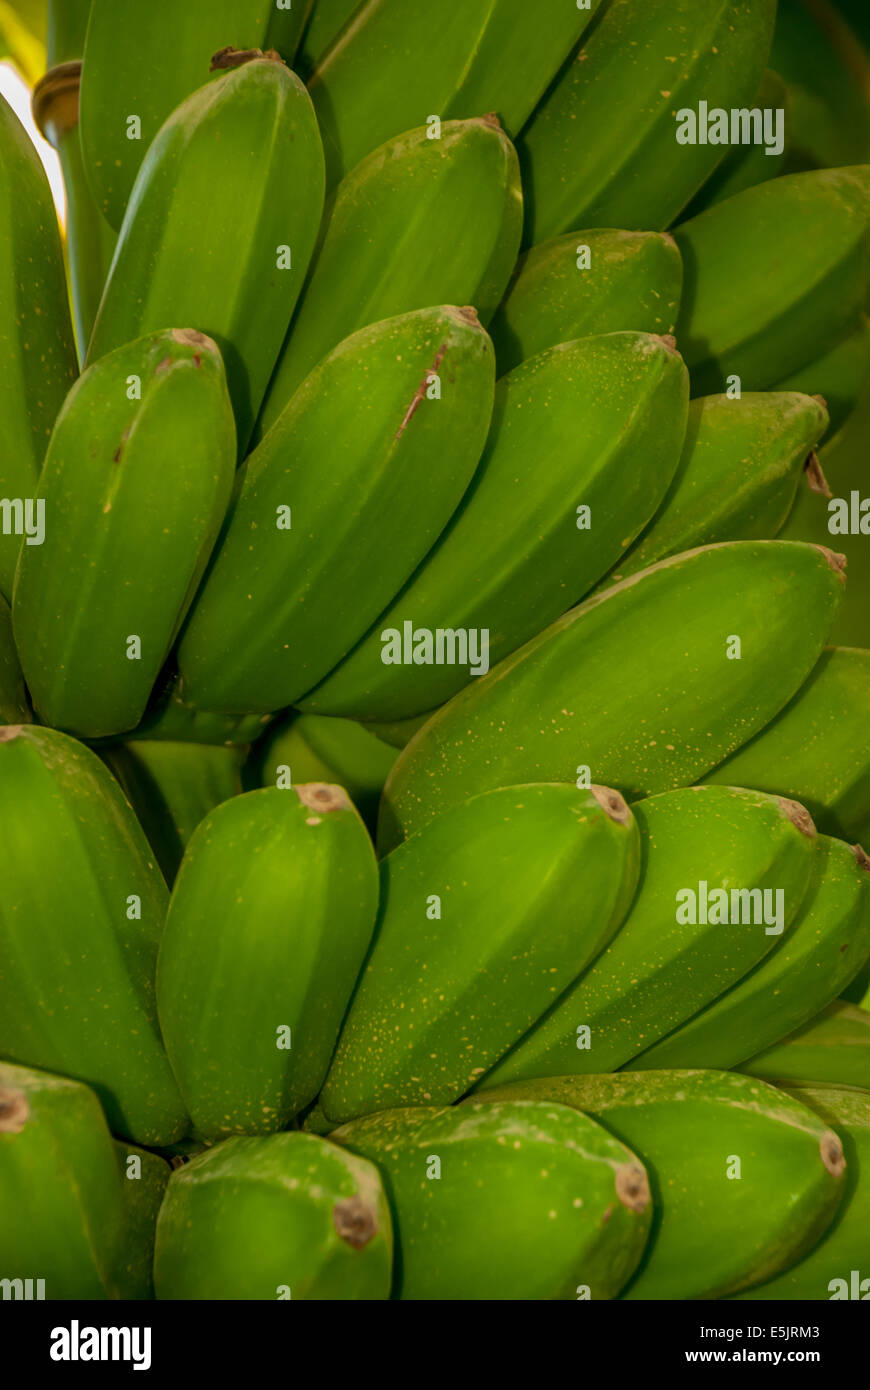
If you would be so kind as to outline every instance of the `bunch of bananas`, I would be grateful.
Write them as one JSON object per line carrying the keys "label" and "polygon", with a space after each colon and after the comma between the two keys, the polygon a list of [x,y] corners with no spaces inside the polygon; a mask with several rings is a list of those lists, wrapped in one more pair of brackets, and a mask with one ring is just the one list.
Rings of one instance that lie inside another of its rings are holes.
{"label": "bunch of bananas", "polygon": [[145,28],[114,0],[49,3],[48,70],[34,91],[35,118],[60,155],[69,203],[65,246],[37,155],[9,107],[0,102],[0,843],[0,1282],[9,1297],[42,1280],[47,1299],[817,1299],[870,1297],[870,865],[870,502],[861,493],[870,411],[870,36],[826,0],[673,0],[151,0]]}

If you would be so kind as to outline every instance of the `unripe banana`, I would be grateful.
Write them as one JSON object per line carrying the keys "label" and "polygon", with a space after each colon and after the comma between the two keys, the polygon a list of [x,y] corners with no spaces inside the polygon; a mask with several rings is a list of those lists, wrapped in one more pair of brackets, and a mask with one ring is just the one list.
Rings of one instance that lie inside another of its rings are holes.
{"label": "unripe banana", "polygon": [[201,1153],[172,1174],[158,1222],[155,1257],[155,1285],[158,1298],[177,1300],[379,1300],[389,1298],[392,1260],[392,1232],[389,1208],[375,1166],[313,1135],[292,1132],[254,1138],[232,1138]]}
{"label": "unripe banana", "polygon": [[808,680],[777,717],[752,740],[704,777],[706,783],[746,786],[794,798],[806,806],[822,832],[861,842],[870,830],[870,729],[867,712],[870,695],[870,651],[832,646],[824,652]]}
{"label": "unripe banana", "polygon": [[809,391],[822,396],[829,413],[832,433],[841,428],[856,405],[870,378],[870,316],[862,313],[856,327],[851,328],[830,350],[798,370],[778,386],[778,390]]}
{"label": "unripe banana", "polygon": [[164,668],[142,720],[134,731],[136,740],[199,744],[226,747],[243,747],[254,743],[263,733],[273,718],[272,714],[258,715],[228,715],[201,710],[190,701],[175,671]]}
{"label": "unripe banana", "polygon": [[31,102],[34,119],[41,132],[58,153],[66,198],[66,249],[78,358],[83,361],[117,237],[98,209],[86,176],[79,136],[79,99],[81,64],[91,0],[48,0],[46,58],[48,70],[34,88]]}
{"label": "unripe banana", "polygon": [[771,951],[782,933],[790,930],[812,881],[816,834],[807,813],[793,803],[738,789],[692,788],[659,795],[635,804],[643,854],[639,892],[621,928],[606,950],[554,1003],[551,1010],[478,1086],[482,1091],[524,1078],[613,1071],[626,1064],[738,982]]}
{"label": "unripe banana", "polygon": [[299,79],[279,61],[256,57],[192,94],[168,118],[150,145],[131,194],[88,352],[90,362],[147,332],[188,324],[216,339],[224,357],[237,425],[239,452],[242,456],[305,277],[319,227],[323,201],[323,155],[311,102]]}
{"label": "unripe banana", "polygon": [[753,1076],[776,1082],[841,1085],[870,1090],[870,1013],[865,1008],[835,1000],[813,1020],[776,1045],[765,1050],[742,1064],[739,1070]]}
{"label": "unripe banana", "polygon": [[211,810],[242,791],[241,765],[245,755],[245,748],[211,747],[196,743],[174,743],[162,741],[133,740],[101,750],[103,758],[117,779],[134,809],[166,880],[171,885],[177,872],[185,848],[194,830]]}
{"label": "unripe banana", "polygon": [[565,781],[587,778],[615,787],[632,799],[693,782],[768,723],[802,684],[817,660],[838,606],[843,579],[836,556],[821,548],[771,541],[731,543],[699,549],[664,561],[571,611],[440,709],[401,754],[385,787],[379,834],[385,850],[449,806],[489,787],[534,780]]}
{"label": "unripe banana", "polygon": [[204,819],[190,841],[173,891],[160,950],[156,989],[161,1026],[173,1067],[198,1135],[212,1139],[233,1133],[263,1133],[282,1128],[318,1095],[350,996],[370,942],[377,909],[377,871],[370,838],[342,788],[313,783],[291,789],[267,788],[227,800]]}
{"label": "unripe banana", "polygon": [[51,429],[65,396],[76,377],[77,367],[58,224],[48,181],[33,144],[5,99],[0,98],[0,412],[4,444],[0,456],[0,594],[11,600],[15,566],[25,533],[33,535],[30,511]]}
{"label": "unripe banana", "polygon": [[469,1105],[449,1109],[421,1108],[392,1110],[360,1119],[334,1132],[334,1140],[378,1165],[394,1214],[397,1251],[395,1296],[403,1300],[534,1300],[608,1299],[615,1297],[638,1265],[651,1228],[652,1206],[646,1172],[633,1153],[593,1121],[565,1106],[521,1103]]}
{"label": "unripe banana", "polygon": [[272,426],[309,372],[344,339],[362,327],[399,314],[441,303],[474,305],[484,325],[500,301],[516,259],[522,224],[522,194],[516,153],[494,117],[445,123],[438,141],[429,138],[425,126],[399,136],[373,152],[343,180],[330,207],[317,257],[267,393],[260,421],[262,434]]}
{"label": "unripe banana", "polygon": [[682,264],[675,242],[668,234],[592,229],[560,236],[530,249],[520,260],[516,274],[490,326],[500,374],[548,348],[594,334],[631,330],[671,335],[677,317],[682,283]]}
{"label": "unripe banana", "polygon": [[0,913],[0,1057],[84,1080],[97,1091],[113,1132],[148,1145],[171,1143],[186,1131],[187,1119],[159,1035],[154,998],[154,971],[166,900],[166,888],[135,817],[110,773],[92,752],[59,732],[33,726],[8,726],[0,731],[0,832],[7,853]]}
{"label": "unripe banana", "polygon": [[345,25],[366,0],[317,0],[303,34],[297,62],[295,68],[306,81],[316,69],[327,51]]}
{"label": "unripe banana", "polygon": [[702,101],[709,110],[749,108],[765,67],[774,25],[776,0],[612,0],[573,61],[562,70],[522,134],[519,149],[527,196],[526,241],[535,244],[578,225],[663,230],[673,221],[721,161],[726,147],[706,141],[706,129],[695,131],[696,141],[680,143],[680,113],[690,110],[697,119]]}
{"label": "unripe banana", "polygon": [[374,721],[367,723],[366,727],[379,738],[397,749],[402,749],[436,711],[429,711],[423,714],[401,721],[393,721],[386,723],[379,721]]}
{"label": "unripe banana", "polygon": [[[683,452],[672,485],[652,521],[604,583],[609,586],[665,558],[697,546],[731,540],[772,539],[782,527],[793,504],[803,469],[827,427],[828,417],[823,405],[812,397],[795,393],[747,393],[736,399],[720,394],[691,401]],[[755,785],[737,779],[732,785]]]}
{"label": "unripe banana", "polygon": [[[218,51],[231,46],[243,50],[268,48],[275,0],[185,0],[182,6],[171,0],[149,0],[146,23],[137,23],[127,6],[111,0],[91,0],[83,66],[81,97],[81,139],[86,171],[98,206],[113,228],[119,229],[141,163],[157,133],[170,114],[196,90],[209,81],[210,61]],[[294,19],[303,2],[297,0]]]}
{"label": "unripe banana", "polygon": [[295,704],[353,648],[420,563],[454,512],[476,468],[491,420],[495,354],[473,311],[438,306],[401,315],[358,331],[333,351],[310,376],[246,463],[244,478],[206,584],[199,595],[179,648],[179,665],[188,695],[198,707],[229,712],[270,712]]}
{"label": "unripe banana", "polygon": [[437,132],[436,120],[475,117],[493,111],[511,136],[518,132],[596,11],[601,0],[591,0],[586,9],[561,0],[465,0],[442,0],[434,14],[430,8],[402,0],[366,0],[353,15],[353,21],[327,50],[308,81],[323,137],[330,187],[382,142],[425,121]]}
{"label": "unripe banana", "polygon": [[250,786],[277,786],[316,781],[338,784],[347,791],[366,824],[374,827],[381,790],[397,755],[397,749],[373,733],[364,725],[349,720],[292,714],[267,732],[260,744],[254,748],[245,769],[246,783]]}
{"label": "unripe banana", "polygon": [[690,218],[742,191],[781,175],[788,161],[790,134],[790,112],[789,89],[778,73],[768,69],[763,75],[752,106],[764,112],[782,113],[782,146],[777,154],[762,144],[738,145],[724,158],[686,208],[683,217]]}
{"label": "unripe banana", "polygon": [[352,1002],[319,1103],[325,1115],[336,1123],[389,1106],[449,1103],[457,1099],[529,1030],[612,936],[629,907],[637,882],[640,852],[636,825],[623,799],[605,787],[582,792],[568,786],[540,785],[495,790],[452,810],[383,861],[381,868],[381,911],[374,945]]}
{"label": "unripe banana", "polygon": [[174,330],[146,336],[117,350],[85,371],[68,397],[53,433],[36,497],[44,512],[44,538],[39,545],[24,544],[17,571],[13,610],[16,641],[36,707],[43,721],[88,737],[116,734],[136,726],[201,578],[231,497],[235,460],[235,431],[222,360],[215,344],[197,331]]}
{"label": "unripe banana", "polygon": [[29,723],[32,719],[28,696],[13,635],[11,611],[0,594],[0,724]]}
{"label": "unripe banana", "polygon": [[286,62],[296,70],[295,62],[302,38],[315,6],[315,0],[270,0],[272,10],[263,47],[277,50]]}
{"label": "unripe banana", "polygon": [[717,999],[630,1063],[631,1070],[692,1067],[730,1068],[779,1041],[810,1020],[840,994],[870,957],[870,860],[861,849],[827,837],[820,837],[814,860],[812,882],[797,919],[768,955]]}
{"label": "unripe banana", "polygon": [[499,1107],[524,1100],[573,1107],[601,1123],[636,1153],[649,1171],[656,1204],[656,1223],[640,1269],[621,1296],[628,1300],[684,1300],[717,1298],[764,1281],[801,1257],[829,1227],[845,1197],[847,1165],[840,1139],[814,1112],[789,1095],[744,1076],[716,1071],[660,1071],[609,1076],[549,1078],[503,1087],[491,1096]]}
{"label": "unripe banana", "polygon": [[847,13],[850,25],[866,24],[866,0],[822,0],[785,0],[779,5],[770,62],[789,84],[792,157],[802,167],[834,167],[870,160],[870,113],[866,93],[867,39],[862,46],[842,18]]}
{"label": "unripe banana", "polygon": [[676,228],[674,235],[684,263],[684,291],[675,335],[691,371],[695,395],[720,391],[736,376],[744,391],[769,389],[832,348],[845,331],[854,326],[870,292],[870,165],[788,175],[740,193]]}
{"label": "unripe banana", "polygon": [[[84,1085],[58,1076],[0,1062],[0,1278],[4,1283],[4,1297],[59,1299],[146,1299],[152,1296],[151,1268],[157,1210],[171,1170],[157,1155],[113,1143],[96,1095]],[[5,1280],[22,1283],[21,1292],[5,1293]]]}
{"label": "unripe banana", "polygon": [[798,1262],[773,1279],[738,1296],[746,1299],[777,1300],[867,1299],[870,1295],[866,1261],[870,1226],[870,1093],[842,1087],[789,1087],[790,1096],[818,1114],[841,1138],[847,1163],[845,1196],[836,1217],[818,1244]]}
{"label": "unripe banana", "polygon": [[[563,344],[523,363],[497,384],[491,431],[477,474],[451,522],[412,578],[348,657],[313,692],[297,702],[304,710],[369,719],[398,720],[435,708],[463,688],[475,674],[473,657],[461,664],[416,664],[405,649],[411,634],[447,632],[488,635],[485,671],[538,632],[590,589],[656,511],[673,476],[684,441],[689,380],[683,363],[667,339],[628,331]],[[402,664],[385,664],[390,634],[402,634]],[[644,468],[634,462],[642,450]]]}

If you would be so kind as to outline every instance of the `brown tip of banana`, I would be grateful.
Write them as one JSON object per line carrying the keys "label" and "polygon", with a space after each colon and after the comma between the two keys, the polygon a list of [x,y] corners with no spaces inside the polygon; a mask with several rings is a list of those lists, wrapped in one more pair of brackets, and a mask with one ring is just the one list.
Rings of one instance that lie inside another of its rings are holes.
{"label": "brown tip of banana", "polygon": [[329,814],[336,811],[353,809],[352,803],[346,791],[340,786],[322,783],[308,783],[299,785],[294,788],[301,802],[312,810],[324,814]]}
{"label": "brown tip of banana", "polygon": [[22,1092],[0,1087],[0,1133],[7,1134],[20,1133],[24,1128],[29,1117],[29,1106],[26,1095]]}
{"label": "brown tip of banana", "polygon": [[836,573],[843,583],[845,583],[847,563],[847,559],[846,555],[832,551],[826,547],[818,545],[815,547],[823,555],[830,568]]}
{"label": "brown tip of banana", "polygon": [[502,132],[503,128],[498,115],[494,112],[489,112],[479,118],[479,123]]}
{"label": "brown tip of banana", "polygon": [[637,1213],[643,1213],[649,1205],[651,1197],[647,1175],[643,1167],[635,1163],[629,1163],[620,1166],[615,1173],[615,1189],[620,1202],[628,1209]]}
{"label": "brown tip of banana", "polygon": [[217,51],[211,58],[209,70],[211,72],[237,68],[255,60],[265,60],[284,64],[284,60],[276,50],[272,49],[265,51],[258,48],[244,49],[237,49],[231,45]]}
{"label": "brown tip of banana", "polygon": [[23,725],[9,725],[0,727],[0,743],[12,742],[22,734],[23,730]]}
{"label": "brown tip of banana", "polygon": [[866,872],[870,872],[870,858],[861,845],[856,843],[855,845],[849,846],[859,868]]}
{"label": "brown tip of banana", "polygon": [[670,333],[665,335],[654,335],[659,337],[660,342],[673,353],[677,353],[677,344],[676,337]]}
{"label": "brown tip of banana", "polygon": [[79,115],[79,95],[82,67],[81,59],[57,65],[45,73],[35,85],[31,99],[31,110],[35,123],[43,136],[56,150],[63,136],[78,125]]}
{"label": "brown tip of banana", "polygon": [[812,449],[804,464],[804,472],[809,488],[814,492],[821,494],[827,498],[831,498],[832,494],[821,466],[819,458],[816,452]]}
{"label": "brown tip of banana", "polygon": [[826,1131],[822,1136],[820,1142],[820,1152],[823,1164],[829,1173],[838,1178],[842,1176],[846,1168],[846,1161],[840,1139],[833,1131]]}
{"label": "brown tip of banana", "polygon": [[336,1231],[340,1237],[355,1249],[362,1249],[377,1233],[378,1228],[376,1213],[360,1196],[356,1195],[336,1203],[333,1212],[333,1220]]}
{"label": "brown tip of banana", "polygon": [[793,823],[800,832],[810,838],[815,838],[817,834],[816,827],[812,818],[804,806],[796,801],[779,796],[778,801],[785,817]]}
{"label": "brown tip of banana", "polygon": [[632,814],[628,805],[619,792],[614,789],[599,785],[591,785],[590,791],[595,800],[610,819],[621,824],[629,824],[632,819]]}
{"label": "brown tip of banana", "polygon": [[827,411],[828,407],[828,403],[825,397],[820,394],[813,394],[812,397],[817,403],[821,405],[823,409]]}
{"label": "brown tip of banana", "polygon": [[474,306],[466,305],[458,308],[458,314],[461,319],[467,323],[477,328],[482,327],[477,310]]}

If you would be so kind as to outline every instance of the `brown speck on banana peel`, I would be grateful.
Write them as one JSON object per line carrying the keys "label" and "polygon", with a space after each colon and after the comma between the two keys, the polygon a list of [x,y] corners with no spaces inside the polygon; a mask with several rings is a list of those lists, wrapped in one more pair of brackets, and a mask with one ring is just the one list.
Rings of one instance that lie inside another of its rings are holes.
{"label": "brown speck on banana peel", "polygon": [[360,1196],[356,1195],[336,1203],[333,1212],[333,1222],[338,1235],[355,1249],[361,1249],[377,1234],[378,1226],[375,1212]]}
{"label": "brown speck on banana peel", "polygon": [[301,802],[312,810],[325,814],[340,810],[349,810],[353,809],[352,803],[346,791],[340,786],[322,783],[309,783],[295,786],[295,790]]}
{"label": "brown speck on banana peel", "polygon": [[250,61],[265,60],[282,63],[285,61],[276,50],[272,49],[266,51],[256,48],[240,50],[228,45],[214,54],[210,62],[210,72],[235,68],[242,66]]}
{"label": "brown speck on banana peel", "polygon": [[29,1105],[25,1093],[0,1086],[0,1134],[13,1134],[20,1133],[24,1128],[29,1117]]}
{"label": "brown speck on banana peel", "polygon": [[649,1205],[651,1197],[647,1175],[643,1167],[635,1163],[627,1163],[618,1168],[615,1175],[615,1189],[620,1202],[631,1211],[643,1213]]}
{"label": "brown speck on banana peel", "polygon": [[870,858],[861,845],[857,843],[850,847],[852,853],[857,863],[858,867],[866,872],[870,872]]}
{"label": "brown speck on banana peel", "polygon": [[629,824],[632,819],[632,814],[628,805],[619,792],[611,788],[593,784],[590,788],[591,794],[610,819],[621,824]]}
{"label": "brown speck on banana peel", "polygon": [[439,348],[432,364],[424,376],[413,397],[395,437],[396,441],[401,437],[423,400],[428,386],[431,375],[437,372],[446,354],[448,343],[443,343]]}
{"label": "brown speck on banana peel", "polygon": [[0,727],[0,743],[4,743],[11,742],[18,738],[23,732],[23,725],[19,724],[17,725],[9,725]]}
{"label": "brown speck on banana peel", "polygon": [[842,1176],[846,1168],[846,1162],[840,1139],[833,1131],[825,1131],[820,1141],[820,1151],[823,1164],[830,1174],[838,1178]]}
{"label": "brown speck on banana peel", "polygon": [[811,816],[804,806],[793,800],[779,796],[778,801],[784,815],[795,825],[798,830],[809,838],[815,838],[817,834],[816,827]]}
{"label": "brown speck on banana peel", "polygon": [[489,112],[479,118],[481,123],[491,128],[501,131],[503,128],[496,112]]}
{"label": "brown speck on banana peel", "polygon": [[809,487],[812,491],[820,494],[827,498],[831,498],[832,494],[822,469],[818,455],[813,449],[808,456],[804,464],[804,473]]}
{"label": "brown speck on banana peel", "polygon": [[847,556],[841,553],[834,552],[826,547],[818,545],[814,548],[818,549],[825,558],[829,566],[840,578],[841,582],[845,583],[847,563]]}
{"label": "brown speck on banana peel", "polygon": [[813,394],[812,398],[818,403],[827,411],[828,407],[828,403],[825,397],[820,394]]}

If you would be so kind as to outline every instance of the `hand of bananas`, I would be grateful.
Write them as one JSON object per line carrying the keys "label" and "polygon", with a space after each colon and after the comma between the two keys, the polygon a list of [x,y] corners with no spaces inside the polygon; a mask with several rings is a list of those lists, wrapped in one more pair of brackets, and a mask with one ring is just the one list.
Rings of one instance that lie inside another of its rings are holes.
{"label": "hand of bananas", "polygon": [[870,865],[870,498],[865,480],[870,421],[870,55],[833,0],[313,0],[152,0],[144,29],[117,0],[49,1],[48,70],[34,91],[34,115],[60,156],[68,201],[64,239],[38,155],[9,107],[0,100],[0,1058],[0,1280],[13,1297],[38,1277],[48,1299],[322,1300],[837,1299],[870,1288]]}

